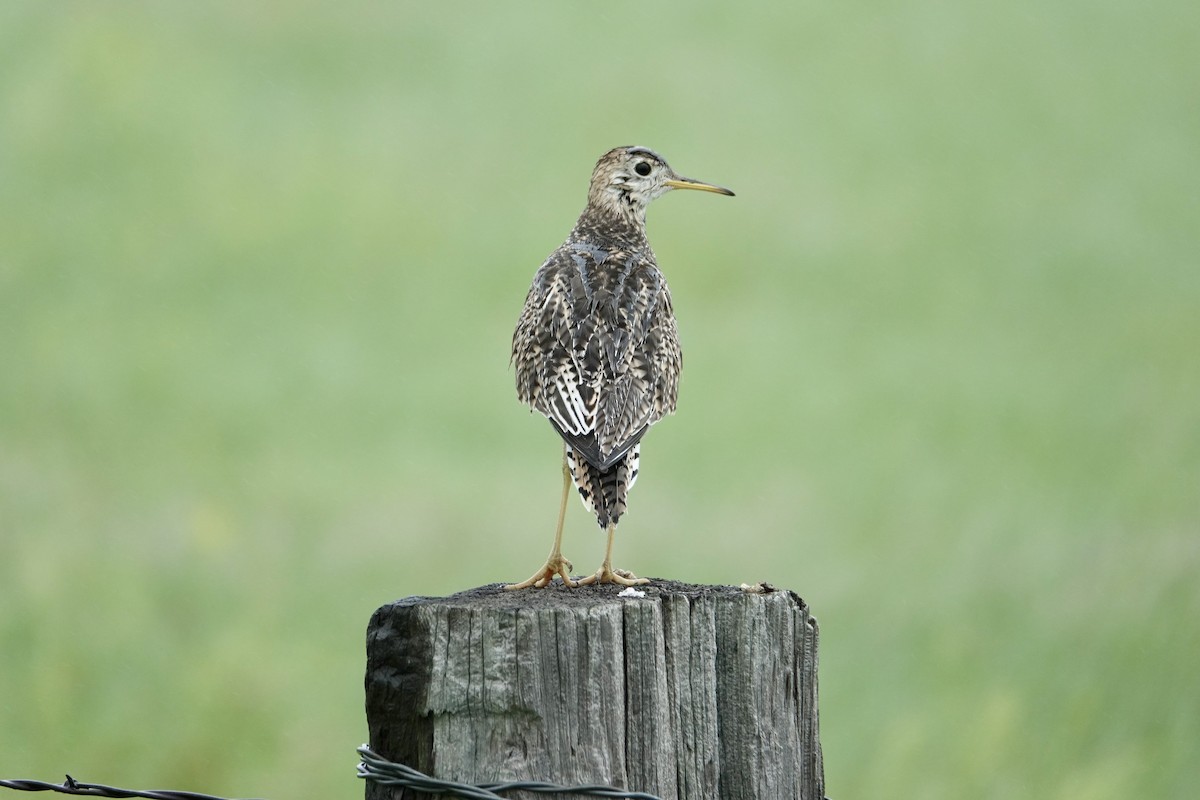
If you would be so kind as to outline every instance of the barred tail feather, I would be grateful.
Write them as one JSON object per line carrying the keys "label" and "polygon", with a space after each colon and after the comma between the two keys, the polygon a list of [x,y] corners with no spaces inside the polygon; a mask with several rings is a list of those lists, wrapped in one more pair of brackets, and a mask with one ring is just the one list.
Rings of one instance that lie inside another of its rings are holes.
{"label": "barred tail feather", "polygon": [[575,485],[578,489],[584,506],[595,515],[601,528],[617,523],[626,510],[628,493],[636,481],[639,469],[640,447],[635,445],[624,457],[606,469],[599,469],[570,447],[567,448],[567,463]]}

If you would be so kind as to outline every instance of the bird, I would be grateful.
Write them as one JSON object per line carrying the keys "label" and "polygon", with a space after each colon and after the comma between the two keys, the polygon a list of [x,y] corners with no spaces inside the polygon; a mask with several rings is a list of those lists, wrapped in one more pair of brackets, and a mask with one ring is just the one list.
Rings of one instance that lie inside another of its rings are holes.
{"label": "bird", "polygon": [[[585,207],[566,239],[536,271],[513,335],[511,358],[519,400],[545,416],[563,441],[563,483],[553,547],[544,565],[527,580],[504,587],[510,590],[547,587],[557,576],[566,587],[613,583],[632,587],[649,581],[611,566],[615,529],[626,509],[628,493],[638,477],[641,440],[649,428],[676,409],[682,358],[670,291],[646,236],[646,213],[649,203],[671,190],[696,190],[734,196],[728,188],[679,176],[656,151],[640,146],[621,146],[608,151],[595,163]],[[574,581],[570,575],[573,565],[561,552],[563,528],[571,483],[608,537],[604,560],[597,572]]]}

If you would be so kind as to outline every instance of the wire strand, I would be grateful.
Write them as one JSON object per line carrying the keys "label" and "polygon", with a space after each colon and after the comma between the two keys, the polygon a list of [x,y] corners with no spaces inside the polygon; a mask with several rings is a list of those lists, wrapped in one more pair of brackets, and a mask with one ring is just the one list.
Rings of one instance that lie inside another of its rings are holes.
{"label": "wire strand", "polygon": [[217,796],[193,792],[172,790],[132,790],[113,787],[100,784],[82,783],[67,775],[65,781],[61,784],[22,779],[14,780],[0,779],[0,787],[31,792],[51,791],[65,794],[115,798],[149,798],[153,800],[228,800]]}
{"label": "wire strand", "polygon": [[[603,785],[584,785],[568,786],[539,781],[515,781],[476,785],[466,784],[434,778],[408,766],[387,760],[363,745],[357,749],[360,759],[356,775],[364,780],[387,786],[397,786],[431,794],[473,800],[506,800],[501,793],[520,791],[548,794],[578,795],[621,800],[662,800],[658,796],[641,792],[629,792]],[[152,800],[228,800],[218,796],[193,792],[170,790],[133,790],[80,782],[68,775],[62,784],[41,781],[0,779],[0,787],[29,792],[51,791],[64,794],[111,798],[148,798]]]}
{"label": "wire strand", "polygon": [[358,769],[358,777],[381,784],[402,786],[424,792],[474,800],[504,800],[499,793],[514,791],[541,793],[571,794],[622,800],[662,800],[658,796],[641,792],[629,792],[602,785],[585,785],[567,786],[538,781],[514,781],[501,783],[473,785],[441,780],[426,775],[410,767],[382,758],[364,745],[357,749],[361,759]]}

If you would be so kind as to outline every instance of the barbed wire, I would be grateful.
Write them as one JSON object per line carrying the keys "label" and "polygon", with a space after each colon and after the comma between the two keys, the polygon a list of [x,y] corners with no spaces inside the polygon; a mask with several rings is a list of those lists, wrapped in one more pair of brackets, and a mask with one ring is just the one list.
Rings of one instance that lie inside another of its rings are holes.
{"label": "barbed wire", "polygon": [[228,800],[217,796],[193,792],[170,790],[129,790],[98,784],[84,783],[77,781],[68,774],[64,783],[57,784],[40,781],[20,779],[16,780],[0,779],[0,787],[32,792],[50,791],[67,794],[114,798],[149,798],[153,800]]}
{"label": "barbed wire", "polygon": [[379,756],[364,745],[357,749],[361,759],[358,769],[358,777],[380,784],[400,786],[428,793],[474,800],[504,800],[499,792],[519,791],[553,794],[570,794],[626,800],[662,800],[658,796],[640,792],[628,792],[604,785],[588,785],[566,786],[537,781],[516,781],[501,783],[474,785],[459,783],[432,778],[410,767],[390,761]]}
{"label": "barbed wire", "polygon": [[[361,759],[357,769],[357,777],[382,785],[403,787],[430,794],[474,800],[507,800],[498,793],[517,791],[552,794],[570,794],[622,800],[662,800],[657,796],[640,792],[628,792],[607,786],[595,785],[566,786],[537,781],[521,781],[476,785],[465,784],[437,779],[405,765],[390,761],[372,752],[366,744],[356,749]],[[33,780],[18,780],[0,779],[0,787],[32,792],[49,791],[66,794],[113,798],[148,798],[152,800],[228,800],[214,795],[172,790],[130,790],[98,784],[82,783],[67,775],[65,782],[58,784]]]}

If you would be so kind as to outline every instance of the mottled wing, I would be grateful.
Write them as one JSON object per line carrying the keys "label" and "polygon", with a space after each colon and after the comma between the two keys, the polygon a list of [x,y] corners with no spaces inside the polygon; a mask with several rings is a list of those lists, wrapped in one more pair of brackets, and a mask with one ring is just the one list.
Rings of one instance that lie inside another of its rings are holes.
{"label": "mottled wing", "polygon": [[651,259],[640,253],[611,252],[576,244],[557,250],[536,275],[513,338],[513,354],[519,398],[545,414],[567,442],[594,466],[605,470],[634,447],[651,424],[675,409],[681,358],[667,284]]}
{"label": "mottled wing", "polygon": [[548,417],[559,430],[581,435],[594,428],[595,398],[589,387],[583,383],[574,330],[582,289],[566,255],[560,250],[551,255],[535,275],[513,336],[512,357],[519,399]]}
{"label": "mottled wing", "polygon": [[611,266],[597,281],[591,313],[581,326],[580,337],[589,343],[584,364],[585,374],[594,376],[599,394],[594,431],[599,467],[611,465],[638,442],[650,425],[675,408],[680,358],[676,324],[672,313],[669,292],[662,275],[648,258],[617,253]]}

